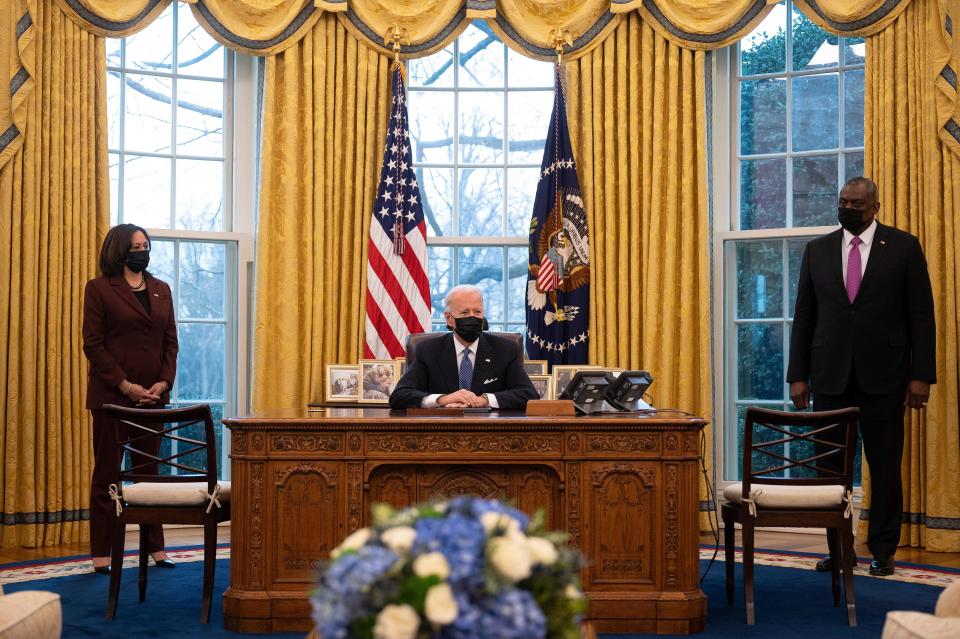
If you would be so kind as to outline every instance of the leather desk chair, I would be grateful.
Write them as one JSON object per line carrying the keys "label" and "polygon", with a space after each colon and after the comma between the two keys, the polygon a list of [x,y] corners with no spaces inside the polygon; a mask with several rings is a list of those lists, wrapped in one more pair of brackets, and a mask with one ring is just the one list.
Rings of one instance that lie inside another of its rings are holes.
{"label": "leather desk chair", "polygon": [[[435,332],[431,333],[424,333],[410,334],[407,339],[405,347],[406,353],[406,365],[409,366],[413,361],[417,346],[426,340],[439,339],[446,335],[446,332]],[[522,364],[524,357],[524,337],[522,333],[494,332],[490,331],[489,334],[507,339],[516,343],[519,356]]]}

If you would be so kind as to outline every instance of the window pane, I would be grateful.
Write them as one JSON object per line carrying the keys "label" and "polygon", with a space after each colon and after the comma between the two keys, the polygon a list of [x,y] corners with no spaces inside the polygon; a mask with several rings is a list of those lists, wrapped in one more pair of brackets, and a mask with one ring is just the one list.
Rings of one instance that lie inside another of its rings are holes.
{"label": "window pane", "polygon": [[465,163],[497,163],[503,161],[503,137],[504,97],[503,92],[470,92],[459,94],[459,130],[460,160]]}
{"label": "window pane", "polygon": [[845,181],[855,177],[862,176],[864,171],[863,166],[863,152],[844,153],[845,169]]}
{"label": "window pane", "polygon": [[169,153],[171,144],[171,122],[172,118],[171,101],[171,79],[167,77],[147,76],[135,74],[126,74],[124,126],[124,149],[130,151],[139,151],[159,153]]}
{"label": "window pane", "polygon": [[508,304],[507,321],[525,323],[525,303],[528,274],[528,247],[508,247]]}
{"label": "window pane", "polygon": [[835,66],[839,65],[839,54],[838,37],[827,33],[812,22],[800,11],[794,7],[792,12],[793,32],[792,46],[793,50],[793,70],[805,70]]}
{"label": "window pane", "polygon": [[225,58],[225,51],[223,47],[206,33],[197,23],[187,3],[178,3],[178,63],[179,73],[187,75],[220,78],[224,78]]}
{"label": "window pane", "polygon": [[504,87],[504,46],[486,23],[481,21],[475,21],[467,28],[459,38],[459,87]]}
{"label": "window pane", "polygon": [[864,70],[848,71],[844,76],[844,145],[850,147],[858,147],[863,146],[864,140]]}
{"label": "window pane", "polygon": [[115,225],[119,223],[119,194],[120,172],[120,156],[115,153],[110,153],[108,157],[110,188],[110,222],[111,226]]}
{"label": "window pane", "polygon": [[159,240],[152,240],[149,270],[153,275],[162,280],[175,290],[175,247],[173,241]]}
{"label": "window pane", "polygon": [[786,161],[782,159],[770,160],[745,160],[740,162],[740,223],[740,229],[781,228],[786,226]]}
{"label": "window pane", "polygon": [[428,236],[448,236],[453,234],[452,217],[452,204],[454,200],[454,169],[416,167],[415,172],[421,195],[422,206],[426,220]]}
{"label": "window pane", "polygon": [[794,151],[837,148],[838,144],[838,75],[833,73],[818,75],[798,77],[793,78],[792,138]]}
{"label": "window pane", "polygon": [[803,239],[801,240],[790,240],[787,242],[788,262],[788,285],[789,283],[788,302],[789,316],[793,318],[796,298],[799,274],[803,254],[809,239]]}
{"label": "window pane", "polygon": [[409,119],[412,144],[412,157],[414,163],[453,163],[453,134],[454,96],[453,92],[427,92],[409,91]]}
{"label": "window pane", "polygon": [[105,38],[106,60],[107,67],[120,67],[122,62],[122,47],[123,39],[119,38]]}
{"label": "window pane", "polygon": [[428,246],[428,274],[430,285],[432,309],[432,318],[442,324],[444,323],[444,297],[453,285],[453,248],[449,247]]}
{"label": "window pane", "polygon": [[751,324],[737,325],[738,381],[738,399],[753,399],[782,400],[784,392],[783,323],[771,324]]}
{"label": "window pane", "polygon": [[741,108],[740,119],[741,154],[756,154],[782,152],[786,151],[786,81],[782,78],[768,79],[742,82],[740,88],[740,104]]}
{"label": "window pane", "polygon": [[782,277],[782,240],[777,240],[758,242],[739,242],[736,247],[737,289],[737,319],[781,317],[783,288]]}
{"label": "window pane", "polygon": [[524,91],[508,93],[509,151],[508,160],[512,163],[524,163],[539,164],[542,160],[543,152],[550,121],[554,96],[552,91]]}
{"label": "window pane", "polygon": [[[743,468],[745,417],[747,406],[740,405],[738,409],[738,420],[737,439],[738,443],[737,458],[737,475],[736,479],[740,480]],[[755,450],[752,454],[751,465],[753,472],[781,465],[778,460]],[[766,441],[774,441],[782,438],[780,434],[768,428],[754,425],[753,440],[754,445]],[[763,450],[782,455],[784,451],[784,444],[762,448]],[[783,477],[783,471],[778,471],[767,476]],[[762,406],[766,408],[781,409],[783,406]]]}
{"label": "window pane", "polygon": [[503,236],[503,169],[497,168],[486,169],[464,168],[459,170],[459,186],[460,192],[459,205],[460,220],[459,236]]}
{"label": "window pane", "polygon": [[148,228],[170,228],[170,206],[171,160],[166,158],[157,158],[126,155],[124,165],[123,220]]}
{"label": "window pane", "polygon": [[740,55],[741,75],[747,75],[780,72],[785,70],[786,48],[785,28],[786,24],[786,9],[783,3],[779,3],[750,34],[743,39],[740,44]]}
{"label": "window pane", "polygon": [[177,371],[178,400],[183,401],[212,400],[224,400],[225,342],[225,324],[199,324],[178,322],[179,349]]}
{"label": "window pane", "polygon": [[836,202],[839,189],[837,185],[837,155],[817,157],[797,157],[793,159],[793,193],[794,227],[828,225],[836,223]]}
{"label": "window pane", "polygon": [[176,186],[176,228],[190,230],[223,231],[222,196],[224,191],[223,162],[219,160],[195,160],[177,159],[176,164],[177,177]]}
{"label": "window pane", "polygon": [[458,247],[457,252],[459,271],[458,284],[472,284],[478,286],[482,291],[485,304],[484,311],[490,322],[502,322],[504,318],[504,247]]}
{"label": "window pane", "polygon": [[178,315],[178,319],[223,319],[225,315],[225,280],[224,273],[226,248],[224,244],[203,242],[181,242],[179,264],[180,269]]}
{"label": "window pane", "polygon": [[[215,444],[218,456],[222,458],[220,454],[223,450],[223,427],[220,422],[223,418],[223,403],[209,403],[214,429]],[[175,461],[198,469],[207,470],[206,452],[201,450],[189,454]],[[205,426],[202,422],[184,428],[174,433],[178,436],[202,441],[206,440]],[[194,447],[183,442],[177,442],[180,450],[187,450]],[[223,477],[223,470],[220,466],[220,462],[218,458],[218,475]],[[192,402],[187,402],[181,406],[190,406]],[[176,474],[189,474],[181,470]]]}
{"label": "window pane", "polygon": [[446,48],[439,52],[426,57],[410,59],[408,64],[409,87],[452,87],[454,82],[453,59],[454,44],[450,43]]}
{"label": "window pane", "polygon": [[107,76],[107,116],[108,138],[108,147],[111,149],[121,149],[120,131],[121,125],[121,75],[119,71],[108,71]]}
{"label": "window pane", "polygon": [[224,86],[222,82],[214,81],[184,80],[180,79],[177,84],[177,154],[219,157],[223,157],[223,97]]}
{"label": "window pane", "polygon": [[540,175],[540,168],[509,168],[508,172],[507,215],[507,236],[528,236],[533,209],[533,204]]}
{"label": "window pane", "polygon": [[844,58],[845,64],[851,65],[854,64],[863,64],[865,60],[865,42],[863,38],[844,38]]}
{"label": "window pane", "polygon": [[167,8],[149,27],[125,38],[125,63],[128,68],[141,69],[158,72],[171,72],[173,60],[172,50],[173,42],[173,13],[171,8]]}
{"label": "window pane", "polygon": [[508,48],[507,53],[508,84],[510,88],[525,87],[539,87],[552,89],[554,81],[553,63],[535,60],[514,51]]}

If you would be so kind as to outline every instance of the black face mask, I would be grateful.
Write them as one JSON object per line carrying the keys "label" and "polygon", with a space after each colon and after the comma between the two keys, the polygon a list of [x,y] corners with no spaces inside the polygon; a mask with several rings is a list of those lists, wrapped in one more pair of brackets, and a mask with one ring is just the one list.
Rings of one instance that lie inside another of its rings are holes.
{"label": "black face mask", "polygon": [[149,250],[143,250],[139,251],[129,251],[125,263],[128,268],[135,273],[139,273],[145,270],[149,264],[150,258],[150,254]]}
{"label": "black face mask", "polygon": [[845,207],[838,207],[838,220],[841,226],[852,234],[856,235],[863,230],[865,225],[862,219],[862,211],[856,209]]}
{"label": "black face mask", "polygon": [[453,330],[465,341],[469,343],[476,341],[487,327],[487,323],[485,318],[469,317],[459,317],[455,319],[455,327]]}

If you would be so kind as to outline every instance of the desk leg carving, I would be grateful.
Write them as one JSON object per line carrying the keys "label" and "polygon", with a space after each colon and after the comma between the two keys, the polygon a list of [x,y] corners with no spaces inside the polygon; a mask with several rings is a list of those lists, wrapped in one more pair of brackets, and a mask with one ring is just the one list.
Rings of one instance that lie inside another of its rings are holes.
{"label": "desk leg carving", "polygon": [[348,513],[346,534],[350,534],[360,528],[362,517],[362,477],[363,463],[348,463],[347,476],[348,474],[347,491],[347,509]]}
{"label": "desk leg carving", "polygon": [[566,463],[566,483],[567,525],[568,538],[570,546],[582,550],[581,539],[581,481],[580,477],[581,469],[581,463],[577,462]]}

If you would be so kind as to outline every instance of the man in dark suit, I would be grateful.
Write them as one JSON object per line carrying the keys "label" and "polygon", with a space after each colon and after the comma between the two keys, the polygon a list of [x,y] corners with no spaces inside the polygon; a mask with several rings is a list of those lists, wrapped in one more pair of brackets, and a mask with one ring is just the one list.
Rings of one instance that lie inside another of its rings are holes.
{"label": "man in dark suit", "polygon": [[[903,420],[905,404],[917,410],[924,406],[935,378],[935,333],[933,298],[925,259],[917,237],[879,223],[874,219],[880,207],[874,182],[859,176],[847,182],[839,195],[838,217],[842,228],[808,243],[803,256],[800,271],[787,376],[792,401],[798,409],[806,409],[811,389],[814,407],[817,411],[859,406],[859,426],[866,459],[871,471],[871,503],[867,544],[874,558],[869,571],[874,575],[894,574],[893,556],[899,541],[902,516],[901,463],[904,431]],[[818,462],[825,467],[839,469],[840,460],[832,456]],[[829,558],[818,562],[817,570],[830,571]]]}
{"label": "man in dark suit", "polygon": [[494,409],[514,410],[524,408],[528,400],[536,399],[538,395],[523,367],[517,345],[509,340],[483,332],[484,321],[482,292],[476,287],[463,285],[452,288],[446,297],[444,318],[454,333],[423,341],[418,345],[412,362],[390,396],[390,408],[402,409],[414,407],[487,407]]}

